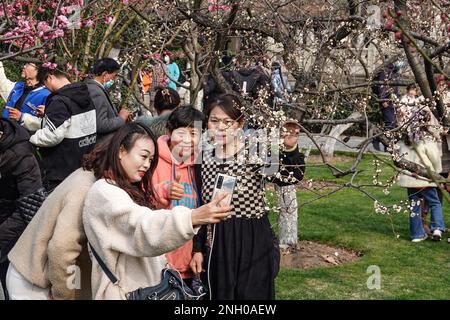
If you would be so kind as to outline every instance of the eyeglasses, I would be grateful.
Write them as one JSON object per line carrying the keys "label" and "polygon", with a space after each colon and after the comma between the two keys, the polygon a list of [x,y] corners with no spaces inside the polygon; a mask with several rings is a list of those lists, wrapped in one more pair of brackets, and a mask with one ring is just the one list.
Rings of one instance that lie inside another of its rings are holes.
{"label": "eyeglasses", "polygon": [[219,126],[219,122],[220,123],[224,124],[226,128],[228,128],[232,126],[238,120],[227,119],[209,118],[208,122],[215,126]]}

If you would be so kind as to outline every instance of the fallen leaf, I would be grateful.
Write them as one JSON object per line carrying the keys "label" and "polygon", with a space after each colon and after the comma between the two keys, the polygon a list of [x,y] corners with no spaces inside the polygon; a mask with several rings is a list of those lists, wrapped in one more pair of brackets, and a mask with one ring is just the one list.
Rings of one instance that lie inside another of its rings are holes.
{"label": "fallen leaf", "polygon": [[338,264],[336,260],[333,256],[327,255],[322,255],[321,257],[327,262],[335,265],[339,265]]}

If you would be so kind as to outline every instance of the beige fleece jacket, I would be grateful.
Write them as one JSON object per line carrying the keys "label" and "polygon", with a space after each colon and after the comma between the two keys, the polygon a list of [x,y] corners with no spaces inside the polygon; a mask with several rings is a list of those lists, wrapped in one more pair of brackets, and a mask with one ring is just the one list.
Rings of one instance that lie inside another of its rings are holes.
{"label": "beige fleece jacket", "polygon": [[92,254],[92,294],[94,299],[126,299],[125,293],[143,287],[153,286],[161,282],[161,272],[167,262],[164,254],[179,247],[192,238],[199,228],[193,228],[191,220],[191,209],[179,206],[169,210],[153,210],[136,204],[124,190],[101,178],[92,187],[87,195],[83,212],[83,223],[89,242],[103,260],[110,270],[119,280],[120,288],[112,283],[102,270]]}
{"label": "beige fleece jacket", "polygon": [[[422,140],[409,146],[408,146],[402,141],[397,144],[398,152],[401,155],[405,154],[404,159],[429,168],[432,171],[439,173],[442,171],[441,157],[442,155],[441,144],[435,141],[428,139]],[[436,184],[432,181],[424,177],[411,177],[410,175],[401,173],[397,179],[397,184],[402,187],[411,188],[415,188],[436,187]]]}
{"label": "beige fleece jacket", "polygon": [[[9,253],[8,258],[21,275],[25,277],[28,281],[41,288],[50,288],[54,299],[91,299],[90,279],[91,265],[87,252],[86,239],[82,222],[82,210],[86,193],[95,181],[93,173],[79,168],[69,176],[50,194],[23,233],[14,247]],[[81,288],[76,290],[75,276],[81,276]],[[75,265],[79,267],[80,273],[74,274],[74,270],[78,269]]]}

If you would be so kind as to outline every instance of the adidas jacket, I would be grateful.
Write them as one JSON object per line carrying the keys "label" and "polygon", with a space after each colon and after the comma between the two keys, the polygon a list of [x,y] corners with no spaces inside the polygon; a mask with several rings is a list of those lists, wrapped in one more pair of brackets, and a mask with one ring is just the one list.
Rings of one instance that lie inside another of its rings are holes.
{"label": "adidas jacket", "polygon": [[96,142],[96,112],[85,83],[73,83],[65,86],[50,95],[47,100],[44,118],[41,129],[36,132],[30,139],[31,143],[38,147],[43,162],[44,176],[44,181],[61,181],[81,166],[83,155],[91,150],[94,146]]}

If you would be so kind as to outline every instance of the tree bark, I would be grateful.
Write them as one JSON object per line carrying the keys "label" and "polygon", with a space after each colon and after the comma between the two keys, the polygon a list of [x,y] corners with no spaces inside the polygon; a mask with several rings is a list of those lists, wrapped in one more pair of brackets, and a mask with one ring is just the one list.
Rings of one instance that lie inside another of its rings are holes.
{"label": "tree bark", "polygon": [[[333,157],[334,153],[335,146],[337,141],[342,134],[354,124],[352,123],[347,123],[345,124],[339,124],[333,127],[330,132],[328,137],[325,142],[323,149],[324,155],[328,158],[329,158]],[[351,114],[346,120],[357,119],[361,117],[362,115],[360,112],[356,111]]]}

